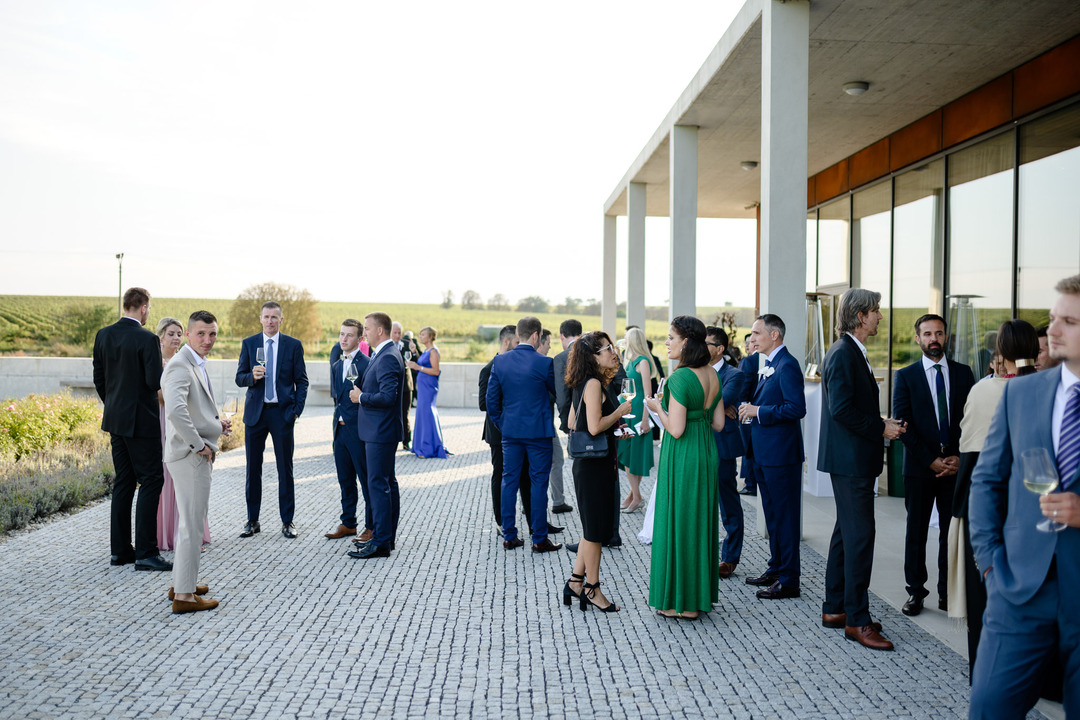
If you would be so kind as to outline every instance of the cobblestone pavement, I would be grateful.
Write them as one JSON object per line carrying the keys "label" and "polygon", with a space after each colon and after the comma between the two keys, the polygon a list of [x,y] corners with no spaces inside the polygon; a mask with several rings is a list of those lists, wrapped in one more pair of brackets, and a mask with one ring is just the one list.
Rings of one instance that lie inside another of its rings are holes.
{"label": "cobblestone pavement", "polygon": [[[109,503],[102,503],[0,543],[0,718],[230,717],[259,718],[565,717],[900,718],[967,717],[966,660],[874,596],[871,611],[897,646],[896,653],[872,652],[819,625],[825,559],[803,545],[803,597],[777,602],[758,601],[742,579],[765,568],[767,542],[749,532],[737,577],[721,582],[719,605],[699,622],[663,620],[646,604],[650,549],[634,540],[644,514],[623,515],[624,548],[605,551],[602,568],[605,591],[625,608],[613,616],[564,608],[557,596],[572,564],[569,554],[503,550],[491,518],[488,447],[480,440],[482,420],[478,412],[451,409],[441,412],[450,458],[424,460],[399,452],[397,464],[402,509],[397,551],[391,558],[356,562],[345,556],[348,540],[328,541],[322,535],[336,526],[340,505],[329,437],[329,410],[313,409],[298,423],[296,450],[297,541],[282,538],[276,518],[276,478],[267,473],[261,534],[244,541],[244,454],[236,450],[218,459],[209,511],[213,544],[203,557],[200,578],[222,604],[216,611],[173,616],[165,597],[170,576],[108,566]],[[569,526],[561,539],[577,540],[578,517],[570,512],[556,517]],[[566,466],[567,498],[572,498],[569,461]],[[275,467],[268,447],[266,469]]]}

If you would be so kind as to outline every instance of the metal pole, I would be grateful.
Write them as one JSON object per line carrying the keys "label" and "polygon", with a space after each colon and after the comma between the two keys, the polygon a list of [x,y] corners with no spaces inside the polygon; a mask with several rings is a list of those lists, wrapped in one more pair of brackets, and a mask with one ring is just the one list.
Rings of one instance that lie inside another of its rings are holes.
{"label": "metal pole", "polygon": [[123,318],[123,313],[122,298],[123,294],[122,285],[122,261],[125,253],[119,253],[115,256],[118,261],[118,316]]}

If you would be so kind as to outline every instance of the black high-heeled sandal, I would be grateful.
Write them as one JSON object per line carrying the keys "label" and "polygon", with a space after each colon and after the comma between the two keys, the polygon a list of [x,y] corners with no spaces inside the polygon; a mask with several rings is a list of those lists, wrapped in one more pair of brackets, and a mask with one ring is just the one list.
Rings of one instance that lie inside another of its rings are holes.
{"label": "black high-heeled sandal", "polygon": [[580,610],[585,611],[590,604],[602,612],[606,613],[617,612],[621,609],[613,602],[609,600],[609,605],[602,607],[593,602],[598,587],[599,589],[601,582],[594,583],[596,584],[583,583],[583,590],[580,596]]}
{"label": "black high-heeled sandal", "polygon": [[580,599],[580,594],[573,591],[570,587],[570,581],[579,581],[584,585],[585,576],[571,573],[571,578],[565,583],[563,591],[563,604],[568,607],[572,606],[572,599]]}

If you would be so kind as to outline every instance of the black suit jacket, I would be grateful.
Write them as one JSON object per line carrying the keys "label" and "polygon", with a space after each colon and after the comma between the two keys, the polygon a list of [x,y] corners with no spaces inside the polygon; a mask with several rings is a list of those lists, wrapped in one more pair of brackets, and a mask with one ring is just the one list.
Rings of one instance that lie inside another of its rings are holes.
{"label": "black suit jacket", "polygon": [[895,374],[893,395],[893,415],[908,422],[907,432],[900,437],[905,446],[904,475],[909,477],[928,478],[936,476],[930,469],[930,464],[939,457],[959,455],[960,425],[968,395],[974,384],[974,378],[971,368],[963,364],[951,361],[947,362],[949,374],[949,395],[950,441],[943,456],[940,448],[937,416],[921,356],[916,362],[900,370]]}
{"label": "black suit jacket", "polygon": [[482,435],[482,439],[490,445],[501,445],[501,433],[495,424],[487,413],[487,406],[486,401],[487,391],[494,360],[494,358],[480,370],[478,385],[479,385],[479,397],[478,399],[479,409],[485,413],[485,421]]}
{"label": "black suit jacket", "polygon": [[157,394],[162,372],[162,361],[159,338],[135,321],[122,317],[118,322],[99,330],[95,338],[93,353],[93,377],[97,394],[104,404],[101,429],[117,436],[148,438],[160,435],[160,418]]}
{"label": "black suit jacket", "polygon": [[844,334],[831,345],[822,365],[822,386],[823,390],[818,462],[817,469],[826,473],[866,478],[879,476],[883,468],[884,444],[883,434],[885,425],[880,415],[877,383],[860,349],[850,335]]}
{"label": "black suit jacket", "polygon": [[555,404],[559,419],[559,429],[565,433],[569,433],[568,422],[568,416],[571,403],[571,392],[565,383],[565,373],[572,344],[553,358],[556,391]]}

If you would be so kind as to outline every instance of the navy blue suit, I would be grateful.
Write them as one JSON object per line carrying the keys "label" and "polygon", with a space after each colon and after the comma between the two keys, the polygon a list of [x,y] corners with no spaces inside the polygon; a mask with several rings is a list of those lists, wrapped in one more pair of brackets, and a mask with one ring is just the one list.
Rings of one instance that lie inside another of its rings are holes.
{"label": "navy blue suit", "polygon": [[266,405],[266,379],[255,380],[252,370],[255,363],[256,351],[264,346],[264,335],[260,333],[243,340],[235,380],[237,387],[247,387],[243,420],[245,427],[245,446],[247,462],[246,497],[248,520],[254,522],[259,521],[262,492],[262,465],[267,435],[272,436],[278,473],[279,507],[282,523],[292,523],[295,508],[293,474],[294,422],[303,412],[308,389],[308,382],[302,344],[295,338],[279,333],[273,337],[275,344],[275,389],[276,404]]}
{"label": "navy blue suit", "polygon": [[755,460],[762,506],[769,534],[771,555],[767,574],[776,575],[784,588],[798,588],[800,572],[799,546],[800,538],[802,464],[804,456],[800,421],[806,414],[803,378],[799,364],[786,348],[781,345],[773,360],[765,365],[770,374],[759,379],[752,404],[758,406],[758,415],[751,424],[751,443],[758,451]]}
{"label": "navy blue suit", "polygon": [[548,526],[546,518],[548,483],[552,460],[553,416],[550,398],[555,395],[553,360],[540,354],[530,344],[522,343],[509,352],[498,355],[493,360],[486,401],[488,415],[501,432],[504,458],[501,508],[504,540],[512,540],[517,537],[515,500],[526,455],[528,459],[531,493],[532,543],[540,543],[548,537]]}
{"label": "navy blue suit", "polygon": [[[745,452],[738,421],[727,418],[723,431],[714,433],[718,454],[718,498],[722,523],[726,532],[721,551],[721,561],[736,565],[740,562],[744,531],[744,521],[743,510],[737,489],[736,460]],[[744,374],[726,362],[718,372],[722,396],[726,405],[736,406],[744,385]]]}
{"label": "navy blue suit", "polygon": [[895,373],[893,396],[893,415],[908,422],[907,432],[900,438],[904,445],[905,504],[908,511],[905,544],[905,576],[908,595],[923,598],[927,596],[926,543],[933,506],[936,501],[939,517],[938,577],[938,597],[947,600],[948,556],[948,537],[956,479],[956,475],[937,478],[930,468],[931,463],[939,458],[959,455],[960,425],[968,395],[975,382],[971,369],[964,364],[947,361],[949,380],[948,390],[949,444],[942,451],[937,416],[921,355],[917,361]]}
{"label": "navy blue suit", "polygon": [[[342,509],[341,522],[345,527],[356,529],[357,525],[356,509],[358,502],[357,483],[358,479],[365,503],[365,529],[374,529],[367,477],[365,446],[358,436],[358,405],[348,397],[354,385],[343,378],[344,362],[341,358],[330,366],[331,394],[335,404],[335,410],[332,416],[333,449],[341,496]],[[350,364],[355,367],[358,376],[356,386],[360,385],[369,365],[369,359],[357,350]]]}
{"label": "navy blue suit", "polygon": [[[1062,375],[1061,367],[1013,379],[1007,382],[973,475],[969,499],[970,536],[978,569],[986,573],[987,605],[973,676],[970,718],[1023,717],[1036,701],[1048,659],[1057,653],[1064,668],[1064,705],[1067,717],[1080,717],[1080,615],[1075,601],[1080,592],[1080,529],[1070,527],[1059,533],[1042,533],[1034,527],[1043,518],[1037,496],[1024,488],[1021,455],[1027,449],[1045,448],[1056,464],[1052,425],[1056,394]],[[1071,481],[1065,491],[1076,493],[1080,488],[1080,480],[1062,477],[1062,482]]]}
{"label": "navy blue suit", "polygon": [[[754,465],[750,424],[737,423],[739,432],[743,442],[744,450],[740,475],[744,480],[744,488],[750,490],[756,489],[757,483],[757,477]],[[758,353],[754,353],[741,360],[739,370],[743,375],[744,379],[740,397],[733,400],[736,407],[743,402],[751,402],[755,393],[758,379],[759,359]]]}
{"label": "navy blue suit", "polygon": [[367,478],[374,525],[372,545],[377,548],[392,549],[395,542],[400,510],[400,499],[395,470],[396,447],[403,437],[400,394],[405,387],[403,359],[392,342],[388,341],[372,357],[362,382],[357,425],[359,438],[364,442],[367,465]]}
{"label": "navy blue suit", "polygon": [[871,580],[876,529],[874,514],[874,490],[884,463],[884,423],[880,415],[877,383],[865,358],[855,341],[846,333],[832,344],[822,364],[822,407],[817,470],[830,474],[836,508],[836,519],[830,543],[826,571],[823,613],[834,614],[847,613],[847,627],[863,627],[870,624],[868,588]]}

